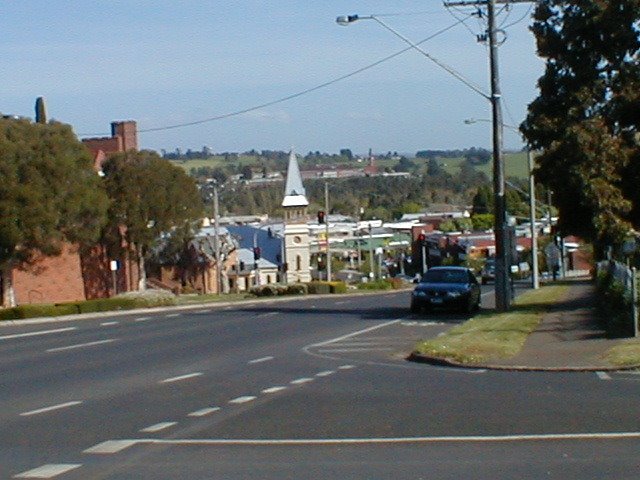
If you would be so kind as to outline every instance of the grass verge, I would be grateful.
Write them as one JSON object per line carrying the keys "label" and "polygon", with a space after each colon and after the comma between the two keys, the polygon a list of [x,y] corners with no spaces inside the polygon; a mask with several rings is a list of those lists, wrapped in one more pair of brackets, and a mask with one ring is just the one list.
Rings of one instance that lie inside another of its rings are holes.
{"label": "grass verge", "polygon": [[604,360],[612,365],[620,367],[624,367],[640,365],[640,340],[635,339],[624,342],[608,350],[604,356]]}
{"label": "grass verge", "polygon": [[520,351],[527,337],[539,324],[544,314],[556,303],[566,295],[569,286],[555,284],[542,287],[538,290],[531,290],[516,298],[511,311],[500,313],[490,312],[482,313],[464,323],[449,330],[442,336],[419,343],[414,351],[420,354],[465,364],[474,364],[493,359],[511,358]]}

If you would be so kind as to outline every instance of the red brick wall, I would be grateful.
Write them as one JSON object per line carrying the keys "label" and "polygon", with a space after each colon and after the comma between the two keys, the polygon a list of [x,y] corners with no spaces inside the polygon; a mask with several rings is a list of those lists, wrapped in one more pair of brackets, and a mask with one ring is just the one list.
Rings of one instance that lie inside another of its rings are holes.
{"label": "red brick wall", "polygon": [[86,145],[92,153],[94,157],[100,150],[107,154],[112,153],[117,153],[123,151],[122,146],[122,139],[119,137],[105,137],[103,138],[91,138],[82,140],[82,143]]}
{"label": "red brick wall", "polygon": [[44,303],[54,303],[85,300],[85,294],[79,255],[76,247],[68,245],[58,257],[44,257],[26,271],[14,270],[13,275],[13,281],[17,304]]}
{"label": "red brick wall", "polygon": [[137,131],[137,126],[135,121],[125,121],[121,122],[114,122],[111,124],[112,130],[112,136],[114,137],[119,136],[122,140],[122,145],[123,151],[138,150]]}

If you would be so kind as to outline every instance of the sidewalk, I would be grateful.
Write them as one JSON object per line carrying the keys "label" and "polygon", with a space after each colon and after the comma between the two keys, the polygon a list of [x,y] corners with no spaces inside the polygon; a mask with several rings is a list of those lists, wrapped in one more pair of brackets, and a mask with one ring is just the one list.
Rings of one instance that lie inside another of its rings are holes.
{"label": "sidewalk", "polygon": [[567,297],[544,316],[539,326],[527,339],[520,353],[510,359],[493,361],[489,367],[528,370],[619,370],[604,362],[604,355],[606,351],[624,341],[626,339],[610,339],[597,323],[595,287],[588,278],[573,278]]}

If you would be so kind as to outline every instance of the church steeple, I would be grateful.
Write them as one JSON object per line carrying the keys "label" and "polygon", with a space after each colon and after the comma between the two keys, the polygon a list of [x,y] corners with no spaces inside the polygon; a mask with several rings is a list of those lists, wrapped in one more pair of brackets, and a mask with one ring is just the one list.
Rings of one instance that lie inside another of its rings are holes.
{"label": "church steeple", "polygon": [[284,212],[284,235],[285,259],[287,267],[285,278],[285,282],[307,282],[311,280],[310,269],[310,249],[309,228],[307,224],[307,208],[309,204],[307,199],[295,153],[291,150],[289,160],[284,196],[282,204]]}
{"label": "church steeple", "polygon": [[285,196],[282,205],[284,207],[293,207],[308,206],[309,202],[306,198],[306,192],[302,182],[302,178],[300,172],[297,160],[295,153],[291,150],[290,152],[285,189]]}

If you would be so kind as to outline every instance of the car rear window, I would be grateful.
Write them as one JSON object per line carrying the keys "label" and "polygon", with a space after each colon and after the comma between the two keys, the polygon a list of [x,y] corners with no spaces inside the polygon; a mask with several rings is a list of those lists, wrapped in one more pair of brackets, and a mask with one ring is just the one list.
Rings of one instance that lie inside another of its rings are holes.
{"label": "car rear window", "polygon": [[428,270],[425,274],[422,280],[423,283],[467,283],[469,279],[467,272],[463,270]]}

